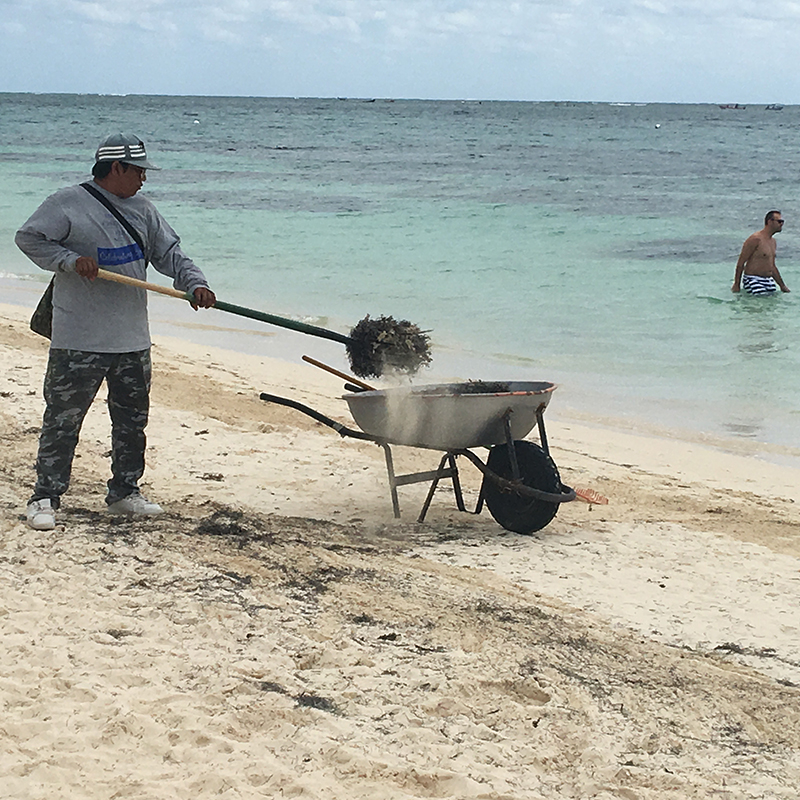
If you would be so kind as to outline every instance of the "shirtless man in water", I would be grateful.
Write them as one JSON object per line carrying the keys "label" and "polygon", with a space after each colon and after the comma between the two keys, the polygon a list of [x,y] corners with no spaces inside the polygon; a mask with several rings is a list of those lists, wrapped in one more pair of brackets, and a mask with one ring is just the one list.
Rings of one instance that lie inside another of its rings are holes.
{"label": "shirtless man in water", "polygon": [[779,287],[782,292],[790,291],[783,281],[776,264],[776,252],[777,244],[773,237],[775,233],[780,232],[784,223],[780,211],[772,210],[765,215],[765,227],[748,237],[744,243],[737,263],[732,291],[737,294],[743,285],[746,292],[755,295],[765,295],[774,294]]}

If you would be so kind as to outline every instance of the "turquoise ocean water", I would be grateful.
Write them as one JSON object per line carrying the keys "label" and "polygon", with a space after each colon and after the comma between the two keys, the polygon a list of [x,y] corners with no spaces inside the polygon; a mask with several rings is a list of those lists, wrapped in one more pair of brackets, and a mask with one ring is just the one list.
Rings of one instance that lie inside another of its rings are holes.
{"label": "turquoise ocean water", "polygon": [[[138,132],[161,171],[150,173],[145,190],[178,231],[187,252],[201,265],[220,299],[346,331],[366,314],[405,317],[432,331],[435,364],[418,381],[458,374],[462,379],[548,379],[561,385],[553,403],[589,415],[612,417],[716,437],[769,443],[800,451],[800,264],[798,204],[800,107],[725,109],[710,105],[625,105],[552,103],[37,95],[0,95],[0,272],[8,284],[46,279],[13,245],[13,233],[49,192],[87,178],[97,142],[110,131]],[[732,295],[730,287],[739,247],[773,207],[788,220],[778,240],[778,264],[793,293],[766,299]],[[215,324],[237,327],[238,318],[216,312]],[[302,336],[304,352],[317,353],[315,340]],[[269,338],[258,345],[271,356]],[[348,367],[343,350],[337,368]]]}

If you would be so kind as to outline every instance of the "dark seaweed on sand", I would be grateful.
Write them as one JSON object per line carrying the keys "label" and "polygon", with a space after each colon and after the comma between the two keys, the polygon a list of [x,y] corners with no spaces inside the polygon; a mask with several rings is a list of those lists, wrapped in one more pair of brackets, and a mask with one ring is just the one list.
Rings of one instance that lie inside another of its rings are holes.
{"label": "dark seaweed on sand", "polygon": [[414,373],[431,361],[429,336],[416,325],[406,320],[397,321],[391,316],[383,316],[373,319],[368,315],[355,326],[350,333],[350,341],[347,345],[347,353],[353,372],[360,377],[378,377],[387,372],[397,372]]}

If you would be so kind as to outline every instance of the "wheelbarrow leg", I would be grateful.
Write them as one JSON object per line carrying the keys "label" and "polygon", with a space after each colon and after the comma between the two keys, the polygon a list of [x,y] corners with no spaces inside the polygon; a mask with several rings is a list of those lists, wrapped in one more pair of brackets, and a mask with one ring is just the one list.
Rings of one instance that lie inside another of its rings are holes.
{"label": "wheelbarrow leg", "polygon": [[521,476],[515,450],[513,437],[511,432],[510,421],[512,410],[510,409],[503,415],[503,422],[508,450],[511,469],[513,480],[519,480]]}
{"label": "wheelbarrow leg", "polygon": [[384,451],[393,509],[394,517],[399,519],[401,516],[397,486],[398,484],[396,479],[391,452],[389,445],[381,442],[380,444]]}
{"label": "wheelbarrow leg", "polygon": [[417,521],[420,523],[424,521],[426,515],[433,498],[436,489],[441,478],[450,478],[452,481],[456,504],[459,511],[466,511],[456,464],[455,457],[452,453],[446,453],[441,460],[429,488],[426,499],[421,510]]}
{"label": "wheelbarrow leg", "polygon": [[537,408],[536,415],[541,447],[544,452],[549,455],[549,451],[544,422],[544,413],[546,406],[543,404]]}
{"label": "wheelbarrow leg", "polygon": [[457,506],[458,510],[464,512],[466,509],[463,497],[458,470],[456,464],[456,456],[451,453],[448,456],[451,472],[450,478],[451,477]]}
{"label": "wheelbarrow leg", "polygon": [[482,512],[482,510],[485,500],[485,488],[487,479],[484,474],[481,484],[479,494],[473,514],[478,515]]}
{"label": "wheelbarrow leg", "polygon": [[426,500],[419,517],[418,522],[423,521],[439,481],[443,478],[450,478],[453,482],[453,486],[457,505],[460,511],[466,511],[458,477],[458,471],[455,461],[455,454],[446,452],[436,470],[398,475],[395,472],[390,446],[384,442],[378,442],[384,451],[394,514],[395,518],[401,517],[397,487],[431,481],[431,485]]}

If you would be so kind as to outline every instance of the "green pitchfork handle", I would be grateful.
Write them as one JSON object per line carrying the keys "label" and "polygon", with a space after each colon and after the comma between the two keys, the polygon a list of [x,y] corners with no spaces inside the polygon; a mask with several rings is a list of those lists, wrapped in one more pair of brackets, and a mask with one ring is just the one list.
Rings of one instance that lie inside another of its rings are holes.
{"label": "green pitchfork handle", "polygon": [[[351,338],[340,333],[275,315],[217,300],[213,308],[292,330],[327,339],[347,345],[353,342]],[[191,294],[175,289],[148,282],[102,269],[98,269],[98,278],[125,284],[193,302],[194,298]]]}

